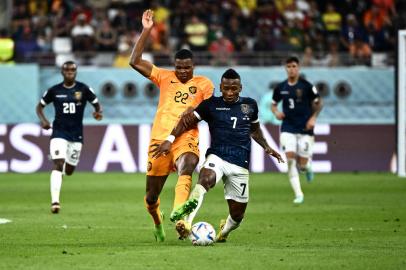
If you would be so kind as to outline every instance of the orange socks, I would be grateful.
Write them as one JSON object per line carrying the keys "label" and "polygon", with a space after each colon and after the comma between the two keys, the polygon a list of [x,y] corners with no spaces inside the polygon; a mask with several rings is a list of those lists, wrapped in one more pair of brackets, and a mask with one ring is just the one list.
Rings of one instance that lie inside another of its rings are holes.
{"label": "orange socks", "polygon": [[178,179],[175,189],[175,195],[173,208],[175,209],[186,201],[188,200],[190,192],[192,181],[192,177],[188,175],[180,175]]}
{"label": "orange socks", "polygon": [[147,203],[146,198],[145,196],[144,198],[144,202],[147,209],[147,210],[152,217],[155,225],[158,225],[162,223],[159,207],[160,203],[160,199],[159,197],[156,203],[151,205]]}

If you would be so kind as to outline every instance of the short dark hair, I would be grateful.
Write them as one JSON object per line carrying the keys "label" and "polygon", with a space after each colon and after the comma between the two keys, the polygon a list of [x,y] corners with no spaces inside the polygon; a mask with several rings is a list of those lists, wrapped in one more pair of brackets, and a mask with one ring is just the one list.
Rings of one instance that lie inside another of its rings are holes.
{"label": "short dark hair", "polygon": [[295,56],[291,56],[287,58],[285,62],[287,64],[291,63],[292,62],[296,62],[297,64],[301,63],[299,62],[299,58]]}
{"label": "short dark hair", "polygon": [[181,60],[185,59],[189,59],[189,58],[193,60],[193,54],[190,50],[186,49],[182,49],[178,51],[177,51],[175,55],[175,59],[181,59]]}
{"label": "short dark hair", "polygon": [[67,65],[76,65],[76,63],[74,61],[70,60],[65,62],[64,62],[61,67],[63,69],[64,66]]}
{"label": "short dark hair", "polygon": [[221,78],[221,79],[225,78],[226,79],[240,79],[240,76],[234,69],[230,68],[231,69],[227,69],[223,74]]}

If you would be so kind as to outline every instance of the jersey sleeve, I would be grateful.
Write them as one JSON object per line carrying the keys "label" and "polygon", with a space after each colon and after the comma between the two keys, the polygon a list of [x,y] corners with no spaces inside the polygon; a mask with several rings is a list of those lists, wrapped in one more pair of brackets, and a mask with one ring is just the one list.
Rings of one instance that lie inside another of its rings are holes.
{"label": "jersey sleeve", "polygon": [[86,86],[85,90],[86,92],[86,100],[93,104],[94,104],[98,103],[98,99],[94,91],[91,87]]}
{"label": "jersey sleeve", "polygon": [[52,89],[53,88],[49,89],[44,93],[42,99],[41,97],[40,103],[44,106],[45,106],[50,103],[53,102],[54,98],[54,96],[52,92],[53,92]]}
{"label": "jersey sleeve", "polygon": [[252,119],[251,123],[258,123],[259,121],[258,112],[259,112],[257,103],[254,99],[253,102],[253,110],[251,119]]}
{"label": "jersey sleeve", "polygon": [[279,103],[281,100],[280,88],[280,84],[278,84],[275,88],[273,92],[272,103],[275,104]]}
{"label": "jersey sleeve", "polygon": [[161,84],[162,78],[162,73],[161,69],[153,65],[150,77],[149,78],[152,82],[158,86],[159,89]]}
{"label": "jersey sleeve", "polygon": [[204,120],[207,122],[208,119],[210,119],[210,99],[206,99],[197,106],[194,111],[195,116],[200,120],[198,121]]}
{"label": "jersey sleeve", "polygon": [[318,91],[316,87],[317,86],[315,86],[311,84],[309,84],[310,89],[309,94],[310,92],[309,96],[310,94],[310,100],[313,100],[311,101],[318,99],[320,96]]}
{"label": "jersey sleeve", "polygon": [[214,90],[214,84],[210,81],[212,80],[207,79],[207,83],[205,85],[203,97],[205,100],[210,98],[213,94]]}

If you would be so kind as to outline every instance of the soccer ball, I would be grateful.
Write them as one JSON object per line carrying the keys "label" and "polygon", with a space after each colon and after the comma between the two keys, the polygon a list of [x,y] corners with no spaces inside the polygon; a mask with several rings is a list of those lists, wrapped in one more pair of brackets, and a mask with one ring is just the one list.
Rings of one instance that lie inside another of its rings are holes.
{"label": "soccer ball", "polygon": [[215,236],[216,234],[214,229],[212,225],[206,222],[197,222],[192,226],[191,231],[190,239],[191,239],[193,245],[200,246],[205,246],[213,244],[215,240]]}

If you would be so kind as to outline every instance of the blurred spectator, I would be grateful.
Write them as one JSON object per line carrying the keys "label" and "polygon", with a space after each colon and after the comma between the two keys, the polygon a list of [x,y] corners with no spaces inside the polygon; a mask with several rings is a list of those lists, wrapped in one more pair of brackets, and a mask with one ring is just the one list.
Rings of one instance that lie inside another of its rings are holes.
{"label": "blurred spectator", "polygon": [[340,60],[339,51],[339,46],[337,42],[330,42],[329,45],[329,51],[327,55],[326,56],[326,62],[327,66],[332,67],[340,66],[342,64]]}
{"label": "blurred spectator", "polygon": [[127,29],[128,25],[128,19],[124,9],[122,8],[118,8],[120,9],[110,9],[109,12],[109,17],[111,22],[112,27],[116,30],[119,35],[124,34]]}
{"label": "blurred spectator", "polygon": [[166,8],[160,5],[154,0],[152,7],[154,11],[154,26],[151,32],[150,37],[151,35],[152,49],[153,51],[158,52],[169,54],[169,46],[168,42],[169,32],[168,20],[170,15],[170,11]]}
{"label": "blurred spectator", "polygon": [[232,43],[229,39],[225,37],[221,31],[218,31],[216,35],[218,39],[211,43],[209,50],[211,54],[212,58],[211,60],[211,64],[217,66],[225,66],[234,65],[234,62],[232,61],[232,57],[231,57],[234,51],[234,47]]}
{"label": "blurred spectator", "polygon": [[336,11],[334,5],[328,2],[326,11],[323,15],[322,18],[327,36],[327,39],[331,40],[338,40],[339,36],[340,36],[342,19],[341,14]]}
{"label": "blurred spectator", "polygon": [[15,59],[20,62],[29,62],[33,60],[34,53],[38,51],[39,47],[37,43],[37,40],[29,25],[27,25],[23,30],[22,36],[17,40],[16,39],[15,48]]}
{"label": "blurred spectator", "polygon": [[261,29],[258,33],[258,35],[254,44],[253,49],[253,50],[257,52],[262,51],[271,51],[273,46],[272,45],[272,41],[270,33],[268,29]]}
{"label": "blurred spectator", "polygon": [[131,46],[126,42],[121,42],[118,47],[118,53],[115,57],[113,65],[113,67],[120,68],[129,68],[129,61],[131,53]]}
{"label": "blurred spectator", "polygon": [[72,24],[70,20],[67,17],[65,13],[65,9],[62,7],[58,9],[56,14],[54,18],[53,19],[52,29],[54,38],[55,37],[69,37]]}
{"label": "blurred spectator", "polygon": [[380,9],[376,6],[371,6],[371,8],[366,11],[364,15],[363,20],[365,28],[367,28],[371,26],[377,31],[381,31],[384,24],[387,19],[385,10]]}
{"label": "blurred spectator", "polygon": [[15,46],[13,39],[7,34],[7,30],[3,29],[0,29],[0,63],[8,63],[13,62],[14,44]]}
{"label": "blurred spectator", "polygon": [[112,29],[108,20],[104,20],[102,23],[101,27],[97,30],[96,35],[96,41],[98,50],[101,51],[107,52],[116,51],[117,47],[117,36],[116,32]]}
{"label": "blurred spectator", "polygon": [[358,47],[359,47],[359,43],[363,40],[365,40],[365,33],[363,29],[358,23],[356,18],[354,14],[348,14],[347,16],[346,25],[343,27],[340,39],[343,46],[346,49],[354,56],[355,52],[355,40],[357,39],[358,43]]}
{"label": "blurred spectator", "polygon": [[373,5],[377,7],[381,10],[384,11],[387,16],[397,16],[397,14],[395,6],[395,1],[393,0],[372,0]]}
{"label": "blurred spectator", "polygon": [[76,51],[93,51],[94,30],[92,26],[88,23],[86,21],[86,15],[84,14],[78,14],[76,23],[72,29],[71,34],[71,35],[73,39],[73,50]]}
{"label": "blurred spectator", "polygon": [[185,28],[185,32],[187,36],[187,40],[190,47],[192,51],[200,51],[205,50],[207,49],[208,41],[207,39],[208,29],[207,25],[203,22],[196,16],[192,16],[190,22],[186,24]]}

